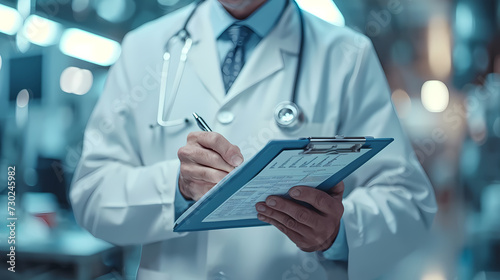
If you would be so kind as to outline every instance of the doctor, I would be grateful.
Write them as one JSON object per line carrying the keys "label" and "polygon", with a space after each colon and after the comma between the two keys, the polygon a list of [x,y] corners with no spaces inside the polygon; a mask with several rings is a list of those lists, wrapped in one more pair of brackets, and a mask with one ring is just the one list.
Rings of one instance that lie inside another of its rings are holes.
{"label": "doctor", "polygon": [[[303,11],[287,0],[207,0],[198,5],[193,4],[145,25],[125,36],[121,57],[110,71],[105,90],[88,123],[82,157],[73,181],[70,196],[77,221],[95,236],[119,245],[142,244],[142,254],[137,279],[344,279],[370,279],[378,277],[415,248],[427,233],[437,209],[432,189],[401,128],[390,99],[390,92],[370,40],[346,28],[335,27]],[[172,230],[176,217],[236,166],[253,155],[270,140],[314,136],[330,137],[339,134],[353,136],[393,137],[396,141],[327,194],[299,187],[291,189],[298,191],[298,199],[309,201],[318,210],[305,213],[299,205],[272,196],[257,205],[258,217],[274,226],[176,234]],[[298,105],[302,112],[300,125],[286,128],[276,122],[274,113],[283,100]],[[217,133],[201,132],[189,119],[192,112],[198,112]],[[186,40],[169,40],[185,28],[193,45],[185,44]],[[165,108],[157,119],[157,107],[163,91]],[[185,64],[181,51],[190,47]],[[168,41],[169,55],[166,65],[165,47]]]}

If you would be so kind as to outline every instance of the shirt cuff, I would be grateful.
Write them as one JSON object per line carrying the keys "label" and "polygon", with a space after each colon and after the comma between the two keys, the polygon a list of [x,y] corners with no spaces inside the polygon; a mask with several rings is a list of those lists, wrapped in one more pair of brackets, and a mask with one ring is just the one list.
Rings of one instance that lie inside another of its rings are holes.
{"label": "shirt cuff", "polygon": [[181,193],[179,187],[178,180],[176,184],[175,197],[174,203],[175,213],[175,218],[176,220],[191,206],[196,202],[192,200],[186,200]]}
{"label": "shirt cuff", "polygon": [[338,261],[347,261],[348,259],[348,255],[349,251],[346,236],[345,228],[343,218],[340,221],[339,230],[338,234],[336,238],[331,247],[326,250],[322,252],[324,258],[329,260]]}

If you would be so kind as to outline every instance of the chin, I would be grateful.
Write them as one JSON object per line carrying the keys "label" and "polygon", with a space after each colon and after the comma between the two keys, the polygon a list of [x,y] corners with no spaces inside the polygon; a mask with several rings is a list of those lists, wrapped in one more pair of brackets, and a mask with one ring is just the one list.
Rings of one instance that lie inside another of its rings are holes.
{"label": "chin", "polygon": [[244,8],[248,6],[254,2],[256,2],[256,0],[218,0],[224,7],[232,9],[240,9]]}

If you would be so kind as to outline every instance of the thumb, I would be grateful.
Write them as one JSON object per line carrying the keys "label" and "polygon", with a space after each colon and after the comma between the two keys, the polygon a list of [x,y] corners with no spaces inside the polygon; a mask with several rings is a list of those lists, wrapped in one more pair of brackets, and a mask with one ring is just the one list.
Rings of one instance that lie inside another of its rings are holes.
{"label": "thumb", "polygon": [[330,189],[329,188],[328,194],[330,194],[330,196],[335,197],[333,198],[339,197],[341,200],[342,198],[345,187],[343,180],[336,185]]}

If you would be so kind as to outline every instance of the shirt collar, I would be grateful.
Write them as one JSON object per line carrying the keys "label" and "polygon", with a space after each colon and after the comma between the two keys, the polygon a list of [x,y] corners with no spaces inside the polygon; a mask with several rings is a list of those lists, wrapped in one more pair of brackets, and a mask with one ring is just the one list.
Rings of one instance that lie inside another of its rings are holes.
{"label": "shirt collar", "polygon": [[[247,18],[243,20],[238,20],[231,16],[217,0],[211,0],[211,14],[210,19],[214,34],[216,39],[218,39],[228,27],[237,22],[248,27],[261,38],[265,37],[272,30],[282,13],[285,7],[286,0],[269,0]],[[278,13],[275,11],[281,11]]]}

